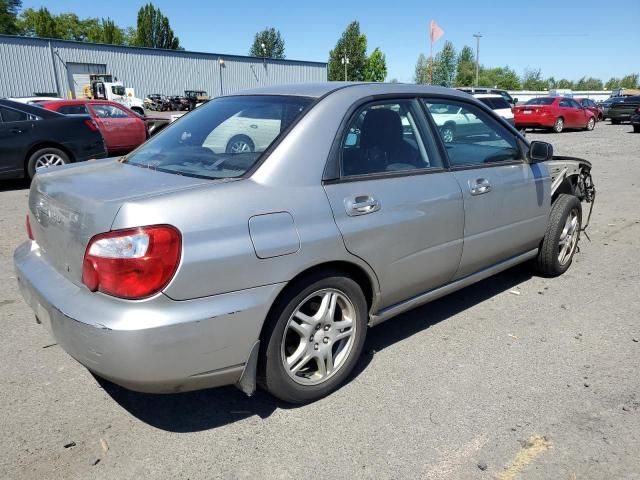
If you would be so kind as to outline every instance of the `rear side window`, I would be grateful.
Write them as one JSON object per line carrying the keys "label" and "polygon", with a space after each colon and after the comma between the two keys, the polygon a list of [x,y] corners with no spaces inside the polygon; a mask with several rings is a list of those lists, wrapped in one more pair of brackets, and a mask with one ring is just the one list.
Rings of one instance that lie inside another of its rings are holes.
{"label": "rear side window", "polygon": [[89,114],[86,105],[65,105],[67,106],[62,106],[56,110],[60,113],[67,115]]}
{"label": "rear side window", "polygon": [[[447,154],[452,167],[470,167],[503,162],[510,162],[522,159],[515,137],[483,111],[474,105],[448,100],[440,100],[436,101],[424,100],[425,105],[433,120],[446,147]],[[458,113],[450,113],[456,109]]]}
{"label": "rear side window", "polygon": [[4,122],[13,122],[28,121],[30,118],[29,114],[16,110],[9,108],[4,107],[0,107],[0,113]]}

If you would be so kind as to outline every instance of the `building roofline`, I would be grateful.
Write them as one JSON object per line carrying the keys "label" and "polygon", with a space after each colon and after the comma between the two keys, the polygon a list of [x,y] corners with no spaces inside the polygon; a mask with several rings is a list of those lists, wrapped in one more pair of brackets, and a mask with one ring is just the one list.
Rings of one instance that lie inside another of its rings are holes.
{"label": "building roofline", "polygon": [[327,67],[328,63],[315,61],[291,59],[280,59],[257,57],[223,53],[194,51],[188,50],[177,50],[135,46],[88,42],[44,37],[34,37],[15,35],[0,34],[0,40],[4,38],[29,41],[54,42],[82,45],[84,46],[107,47],[134,50],[147,50],[151,52],[158,52],[175,54],[194,55],[201,55],[234,59],[240,59],[273,62],[277,62],[301,64],[310,64]]}

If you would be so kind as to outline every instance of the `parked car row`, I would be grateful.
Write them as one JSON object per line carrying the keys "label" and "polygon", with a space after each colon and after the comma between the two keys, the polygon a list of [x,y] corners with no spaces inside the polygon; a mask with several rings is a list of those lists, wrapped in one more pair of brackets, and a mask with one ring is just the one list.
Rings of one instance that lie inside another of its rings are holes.
{"label": "parked car row", "polygon": [[193,110],[196,106],[209,100],[209,97],[206,91],[185,90],[184,95],[176,95],[170,96],[157,93],[150,94],[145,98],[144,103],[146,109],[156,111],[188,111]]}

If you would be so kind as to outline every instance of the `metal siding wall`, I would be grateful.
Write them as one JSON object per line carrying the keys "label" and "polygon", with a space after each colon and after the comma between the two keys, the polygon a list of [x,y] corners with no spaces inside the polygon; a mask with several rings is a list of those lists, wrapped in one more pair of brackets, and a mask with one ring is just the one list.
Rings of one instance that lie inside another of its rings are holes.
{"label": "metal siding wall", "polygon": [[31,96],[36,92],[56,92],[55,80],[52,69],[51,53],[47,41],[23,38],[0,37],[0,97],[25,96]]}
{"label": "metal siding wall", "polygon": [[[107,70],[127,86],[134,88],[137,97],[142,98],[149,93],[174,94],[183,94],[184,90],[205,90],[212,96],[220,95],[220,79],[222,73],[222,85],[225,95],[243,89],[276,84],[327,81],[327,64],[310,62],[278,60],[263,60],[254,58],[187,52],[144,49],[51,40],[52,47],[65,63],[106,64]],[[0,96],[32,95],[34,91],[56,91],[52,70],[52,62],[47,40],[0,36]],[[73,87],[69,85],[67,72],[61,60],[56,56],[55,61],[61,93],[66,96]],[[224,66],[220,67],[218,58],[224,59]]]}

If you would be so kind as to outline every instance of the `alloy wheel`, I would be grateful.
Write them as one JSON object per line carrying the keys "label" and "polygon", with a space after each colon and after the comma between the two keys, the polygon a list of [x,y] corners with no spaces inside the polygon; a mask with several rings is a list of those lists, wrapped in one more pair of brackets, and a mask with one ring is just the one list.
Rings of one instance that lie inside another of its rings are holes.
{"label": "alloy wheel", "polygon": [[246,153],[251,152],[251,148],[249,144],[245,141],[241,140],[237,140],[231,144],[230,149],[229,149],[231,153]]}
{"label": "alloy wheel", "polygon": [[296,383],[304,385],[318,385],[330,378],[345,364],[353,348],[357,326],[356,317],[356,310],[351,300],[341,291],[334,289],[323,289],[309,295],[296,307],[285,328],[281,342],[281,361],[286,372]]}
{"label": "alloy wheel", "polygon": [[37,170],[53,166],[59,166],[65,164],[65,160],[60,156],[54,153],[45,153],[38,158],[35,163],[35,169]]}
{"label": "alloy wheel", "polygon": [[560,236],[559,243],[559,247],[558,260],[560,265],[564,265],[571,259],[577,243],[579,235],[579,217],[577,209],[572,209],[566,221]]}

